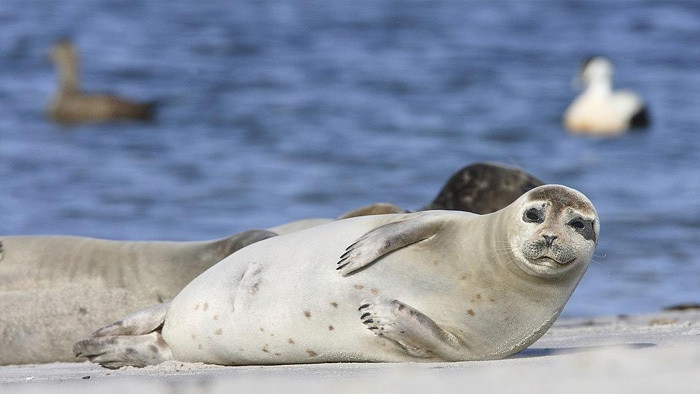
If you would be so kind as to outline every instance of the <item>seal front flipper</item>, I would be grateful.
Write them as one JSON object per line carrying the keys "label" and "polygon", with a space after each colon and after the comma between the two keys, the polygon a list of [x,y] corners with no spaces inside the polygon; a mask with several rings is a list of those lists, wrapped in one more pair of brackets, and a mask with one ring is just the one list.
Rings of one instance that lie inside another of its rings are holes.
{"label": "seal front flipper", "polygon": [[404,348],[408,354],[416,357],[427,358],[435,358],[448,361],[464,359],[464,354],[467,348],[455,335],[442,328],[426,315],[398,300],[369,302],[361,305],[358,309],[362,323],[376,335],[385,337],[396,342]]}
{"label": "seal front flipper", "polygon": [[73,347],[73,353],[78,357],[84,357],[107,368],[119,368],[125,366],[143,367],[149,365],[156,365],[172,358],[172,353],[169,346],[163,339],[160,331],[164,322],[170,303],[168,302],[131,314],[120,320],[96,331],[87,339],[77,342]]}
{"label": "seal front flipper", "polygon": [[445,219],[442,215],[430,213],[417,213],[405,219],[383,225],[368,232],[347,248],[345,252],[340,258],[336,269],[344,276],[368,265],[391,252],[412,244],[429,238],[437,233],[445,223]]}

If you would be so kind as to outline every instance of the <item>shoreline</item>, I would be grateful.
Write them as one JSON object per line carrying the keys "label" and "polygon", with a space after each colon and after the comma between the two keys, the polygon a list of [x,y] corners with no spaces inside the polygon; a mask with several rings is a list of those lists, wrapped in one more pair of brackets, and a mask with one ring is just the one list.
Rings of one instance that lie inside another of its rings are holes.
{"label": "shoreline", "polygon": [[226,367],[194,363],[170,362],[142,369],[132,368],[109,370],[92,363],[58,363],[0,366],[0,385],[3,393],[82,392],[118,393],[129,392],[169,393],[174,392],[196,393],[255,392],[363,392],[381,390],[382,394],[405,392],[433,392],[439,390],[476,390],[492,392],[539,392],[548,391],[587,392],[595,391],[622,393],[691,392],[700,386],[700,310],[668,311],[649,314],[574,318],[559,318],[548,332],[534,344],[518,354],[502,360],[440,363],[348,363]]}

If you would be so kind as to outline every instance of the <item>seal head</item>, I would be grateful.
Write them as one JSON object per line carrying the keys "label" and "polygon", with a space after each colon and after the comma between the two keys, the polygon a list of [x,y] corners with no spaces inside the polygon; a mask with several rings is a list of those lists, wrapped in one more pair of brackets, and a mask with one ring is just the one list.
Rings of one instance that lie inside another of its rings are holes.
{"label": "seal head", "polygon": [[536,188],[521,197],[513,207],[517,209],[516,216],[520,219],[515,221],[510,240],[517,266],[530,275],[541,278],[549,278],[558,277],[575,270],[585,269],[592,256],[596,246],[599,232],[599,218],[593,205],[584,195],[573,189],[559,185],[545,185]]}
{"label": "seal head", "polygon": [[503,165],[496,163],[478,162],[463,168],[452,176],[443,187],[434,201],[426,206],[422,210],[458,210],[482,214],[492,213],[509,205],[524,193],[544,183],[534,176],[518,168]]}

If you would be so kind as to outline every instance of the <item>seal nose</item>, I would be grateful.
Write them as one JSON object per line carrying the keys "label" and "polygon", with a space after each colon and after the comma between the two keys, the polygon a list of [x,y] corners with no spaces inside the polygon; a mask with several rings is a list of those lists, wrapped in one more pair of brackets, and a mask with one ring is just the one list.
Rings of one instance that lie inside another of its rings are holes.
{"label": "seal nose", "polygon": [[543,235],[543,237],[545,240],[548,247],[551,247],[554,241],[557,237],[558,236],[553,236]]}

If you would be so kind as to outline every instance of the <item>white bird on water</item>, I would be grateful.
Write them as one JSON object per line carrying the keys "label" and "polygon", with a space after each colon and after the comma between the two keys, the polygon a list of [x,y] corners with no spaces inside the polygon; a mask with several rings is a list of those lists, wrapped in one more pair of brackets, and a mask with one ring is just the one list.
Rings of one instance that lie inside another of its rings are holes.
{"label": "white bird on water", "polygon": [[612,63],[605,57],[598,56],[587,59],[583,64],[578,77],[585,90],[569,105],[564,114],[563,123],[570,132],[595,135],[615,135],[620,134],[632,128],[645,127],[649,126],[649,117],[647,108],[643,100],[635,93],[627,90],[613,91],[612,78],[614,69]]}

